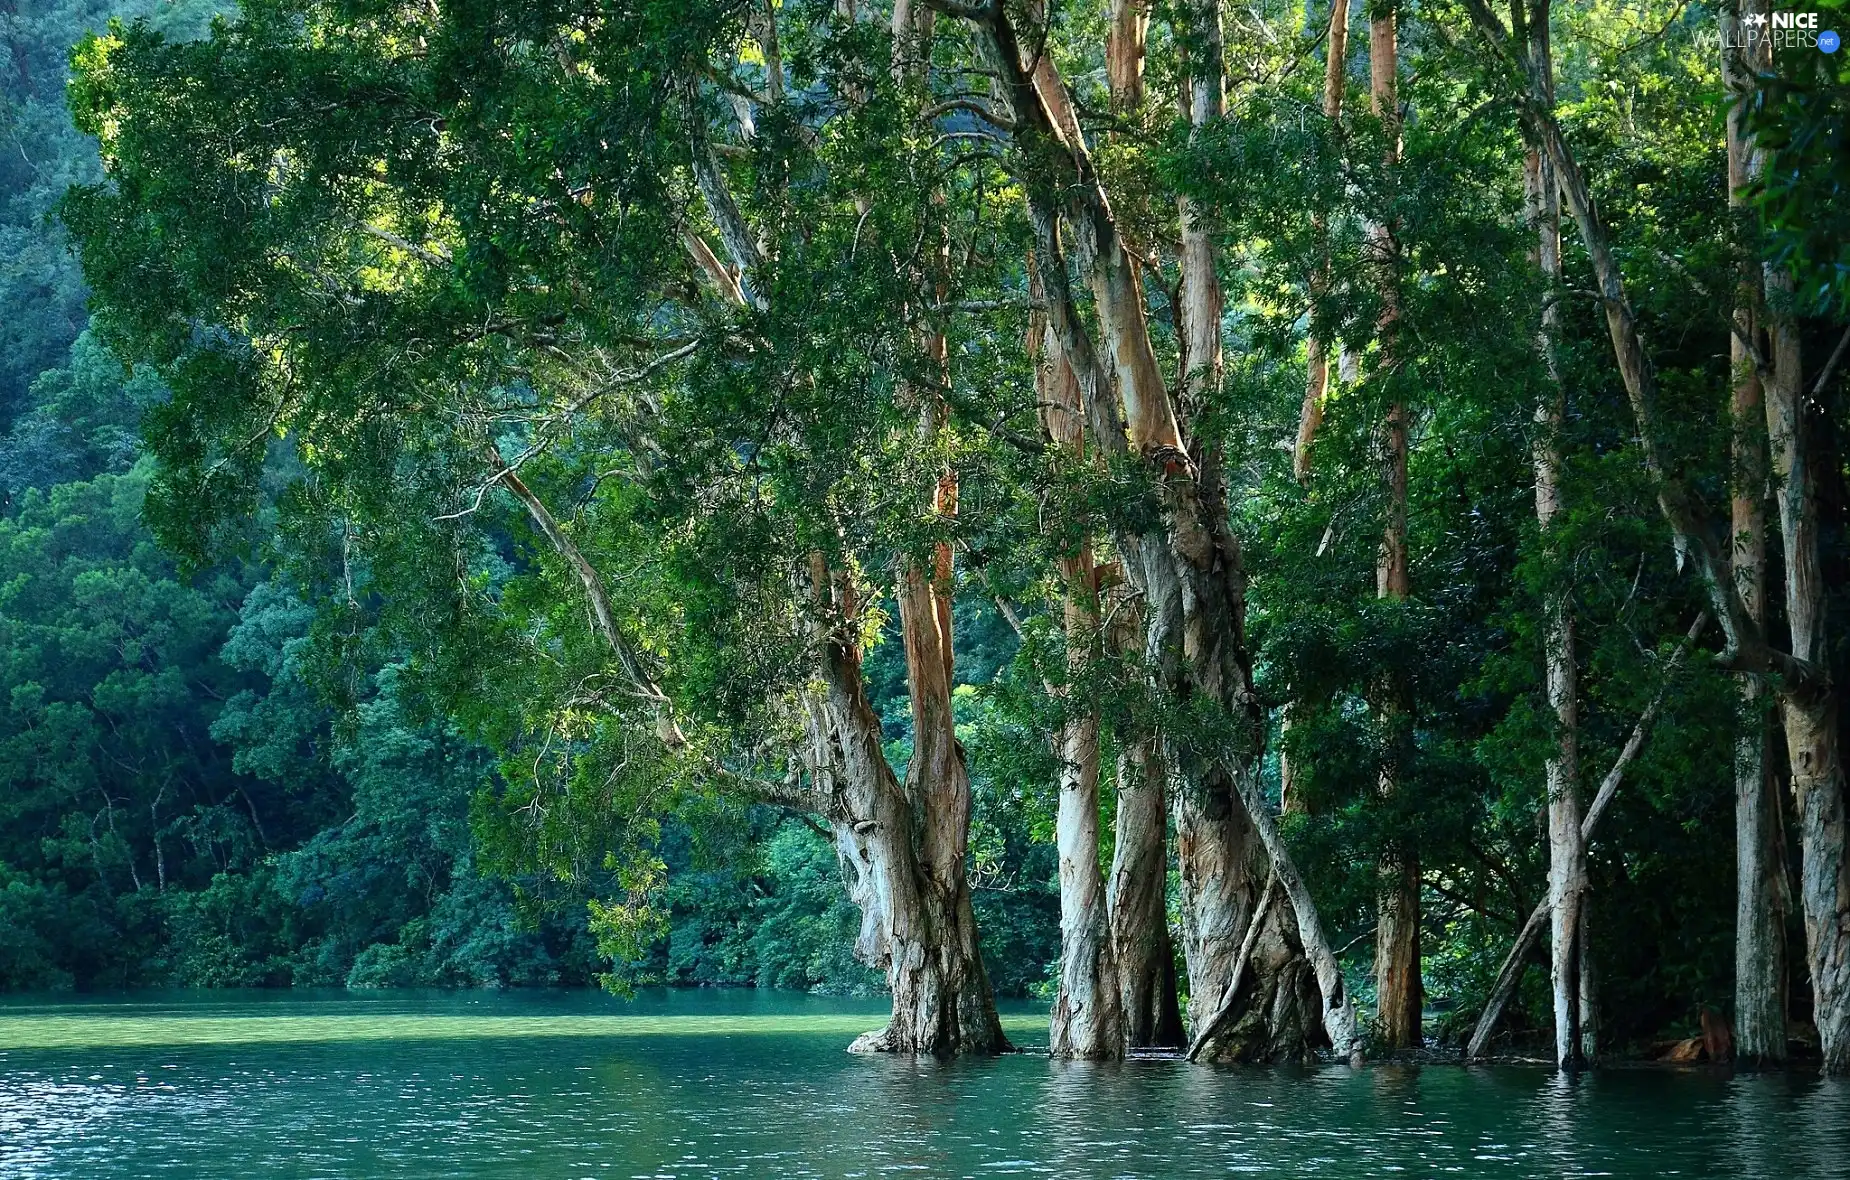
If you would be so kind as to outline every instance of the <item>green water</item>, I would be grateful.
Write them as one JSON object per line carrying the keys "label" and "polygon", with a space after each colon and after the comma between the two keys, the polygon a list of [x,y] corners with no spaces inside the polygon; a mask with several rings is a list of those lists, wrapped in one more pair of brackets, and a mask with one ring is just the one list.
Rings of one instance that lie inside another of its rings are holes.
{"label": "green water", "polygon": [[[1097,1066],[1052,1063],[1033,1055],[952,1064],[849,1056],[842,1049],[854,1034],[879,1024],[880,1004],[776,993],[703,991],[645,995],[631,1002],[575,993],[201,993],[0,1002],[0,1177],[831,1177],[1052,1175],[1060,1177],[1578,1175],[1850,1176],[1850,1085],[1797,1077],[1617,1069],[1569,1082],[1541,1070],[1389,1067],[1300,1069],[1208,1068],[1161,1060]],[[1004,1021],[1018,1043],[1045,1043],[1044,1017],[1019,1008]]]}

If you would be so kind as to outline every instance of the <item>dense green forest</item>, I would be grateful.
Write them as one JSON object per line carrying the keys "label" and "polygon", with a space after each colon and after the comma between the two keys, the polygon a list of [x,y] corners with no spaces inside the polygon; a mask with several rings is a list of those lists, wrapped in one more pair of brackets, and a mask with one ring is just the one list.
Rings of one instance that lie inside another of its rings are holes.
{"label": "dense green forest", "polygon": [[1267,0],[626,0],[406,5],[357,0],[9,4],[7,8],[0,326],[0,641],[8,695],[0,737],[0,986],[734,984],[892,994],[893,1020],[859,1048],[948,1053],[1003,1049],[995,996],[1050,1000],[1052,1052],[1090,1058],[1167,1045],[1216,1061],[1541,1045],[1559,1063],[1660,1052],[1850,1069],[1850,864],[1837,683],[1847,667],[1850,71],[1814,37],[1772,37],[1758,3]]}
{"label": "dense green forest", "polygon": [[[141,512],[156,466],[139,436],[143,416],[170,396],[153,367],[128,368],[87,328],[80,265],[54,210],[69,186],[101,179],[95,141],[73,127],[65,101],[68,52],[86,33],[119,16],[186,40],[206,33],[213,4],[26,4],[0,18],[11,57],[5,98],[4,243],[0,482],[5,484],[0,617],[8,707],[0,734],[0,989],[143,986],[483,986],[589,984],[603,971],[584,905],[599,882],[548,892],[527,875],[492,871],[470,830],[471,800],[498,781],[493,751],[436,712],[411,671],[412,649],[388,637],[352,594],[354,565],[282,534],[278,501],[297,468],[283,448],[270,457],[270,489],[233,546],[186,569],[152,537]],[[880,984],[847,950],[853,928],[826,839],[743,803],[664,829],[659,850],[676,874],[667,894],[673,929],[624,970],[645,979],[862,991]],[[1008,982],[1017,993],[1037,984],[1051,943],[1049,886],[997,904],[998,954],[1022,960]],[[1018,872],[1027,842],[991,853]]]}

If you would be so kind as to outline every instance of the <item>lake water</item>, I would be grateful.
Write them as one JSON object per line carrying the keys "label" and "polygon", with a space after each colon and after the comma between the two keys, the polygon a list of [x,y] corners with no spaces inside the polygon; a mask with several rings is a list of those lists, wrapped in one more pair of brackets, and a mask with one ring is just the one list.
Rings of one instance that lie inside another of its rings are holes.
{"label": "lake water", "polygon": [[[854,1057],[842,1051],[854,1034],[880,1024],[881,1004],[744,990],[645,994],[632,1002],[585,993],[170,993],[0,1002],[0,1177],[535,1177],[832,1177],[1052,1175],[1066,1177],[1320,1176],[1850,1176],[1850,1084],[1799,1077],[1617,1069],[1567,1081],[1540,1069],[1428,1067],[1226,1068],[1147,1060],[1108,1066],[1054,1063],[1035,1055],[949,1063]],[[1004,1021],[1019,1044],[1046,1043],[1044,1017],[1016,1008]]]}

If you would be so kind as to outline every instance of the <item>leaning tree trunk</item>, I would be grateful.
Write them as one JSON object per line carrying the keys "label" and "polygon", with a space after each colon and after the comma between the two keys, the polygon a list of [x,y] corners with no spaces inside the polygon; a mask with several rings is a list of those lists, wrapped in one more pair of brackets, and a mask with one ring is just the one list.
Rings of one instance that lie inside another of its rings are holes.
{"label": "leaning tree trunk", "polygon": [[[1737,677],[1742,724],[1735,745],[1735,798],[1737,870],[1734,1043],[1737,1060],[1757,1065],[1784,1062],[1787,1042],[1786,885],[1785,840],[1778,789],[1767,758],[1769,726],[1763,677],[1747,672]],[[1765,619],[1765,415],[1760,375],[1756,365],[1760,279],[1757,265],[1744,259],[1736,293],[1730,356],[1733,379],[1730,405],[1732,432],[1731,558],[1734,586],[1749,617],[1759,626]],[[1761,163],[1747,124],[1746,101],[1752,91],[1754,69],[1769,66],[1770,52],[1741,52],[1741,14],[1723,11],[1722,70],[1732,99],[1726,125],[1729,204],[1737,214],[1744,212]]]}
{"label": "leaning tree trunk", "polygon": [[1794,658],[1813,669],[1812,682],[1783,686],[1780,701],[1800,830],[1802,855],[1800,883],[1815,1015],[1826,1074],[1850,1073],[1850,857],[1847,853],[1846,785],[1838,730],[1837,699],[1830,678],[1826,630],[1826,597],[1819,551],[1817,490],[1807,456],[1798,333],[1791,315],[1792,286],[1789,277],[1769,266],[1766,271],[1768,323],[1773,344],[1773,374],[1766,390],[1768,433],[1785,556],[1786,610]]}

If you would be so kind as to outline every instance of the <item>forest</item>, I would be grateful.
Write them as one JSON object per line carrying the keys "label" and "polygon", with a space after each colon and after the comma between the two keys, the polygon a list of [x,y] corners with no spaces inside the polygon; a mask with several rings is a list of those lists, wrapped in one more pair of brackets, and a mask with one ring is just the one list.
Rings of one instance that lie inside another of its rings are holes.
{"label": "forest", "polygon": [[1792,23],[1761,0],[1251,0],[241,0],[4,0],[0,90],[0,990],[736,985],[890,997],[890,1018],[855,1050],[957,1056],[1008,1051],[997,1000],[1042,1001],[1055,1058],[1166,1050],[1211,1062],[1539,1056],[1564,1069],[1639,1057],[1850,1073],[1850,846],[1838,677],[1850,677],[1850,68],[1831,28],[1846,0]]}

